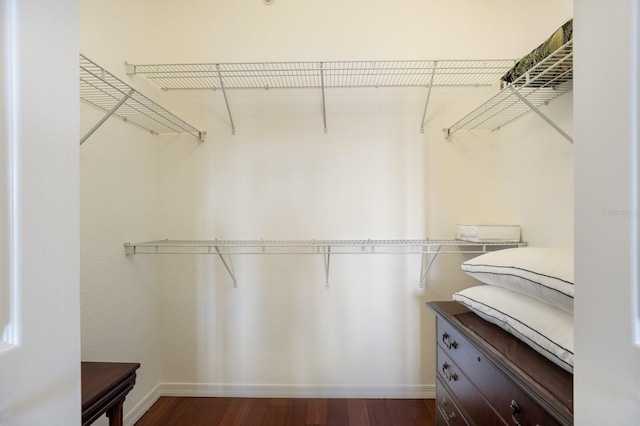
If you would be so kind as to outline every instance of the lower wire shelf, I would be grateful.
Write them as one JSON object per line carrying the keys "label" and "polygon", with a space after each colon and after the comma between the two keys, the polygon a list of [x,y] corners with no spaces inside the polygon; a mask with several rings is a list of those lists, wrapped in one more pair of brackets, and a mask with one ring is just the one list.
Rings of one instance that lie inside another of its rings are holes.
{"label": "lower wire shelf", "polygon": [[474,241],[435,239],[353,240],[216,240],[159,240],[137,243],[124,243],[126,255],[143,254],[203,254],[218,255],[232,279],[235,287],[237,287],[236,277],[225,257],[230,255],[267,254],[323,254],[325,265],[325,282],[328,288],[329,279],[330,255],[340,254],[418,254],[422,256],[420,287],[424,287],[426,277],[434,262],[439,254],[481,254],[493,250],[526,246],[527,242],[491,241]]}

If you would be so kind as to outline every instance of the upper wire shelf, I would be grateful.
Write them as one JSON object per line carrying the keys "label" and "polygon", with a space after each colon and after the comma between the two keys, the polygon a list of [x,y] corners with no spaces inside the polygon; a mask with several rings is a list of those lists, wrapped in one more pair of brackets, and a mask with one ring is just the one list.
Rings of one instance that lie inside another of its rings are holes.
{"label": "upper wire shelf", "polygon": [[557,97],[573,89],[573,39],[566,43],[515,80],[491,98],[445,130],[446,138],[460,130],[496,130],[529,112],[533,110],[557,130],[566,138],[572,142],[572,138],[539,111],[538,107],[548,103]]}
{"label": "upper wire shelf", "polygon": [[235,133],[235,126],[226,93],[227,89],[298,89],[311,88],[320,89],[322,93],[322,109],[324,130],[327,134],[327,125],[325,89],[353,87],[424,87],[428,89],[420,130],[423,131],[432,86],[474,86],[491,85],[513,65],[515,60],[493,60],[425,60],[403,61],[338,61],[314,62],[213,63],[187,64],[127,64],[127,75],[143,75],[163,90],[192,89],[220,89],[223,94],[232,132]]}
{"label": "upper wire shelf", "polygon": [[220,63],[127,65],[127,73],[143,75],[164,90],[178,89],[303,88],[371,87],[434,86],[468,86],[491,85],[514,64],[513,60],[500,60],[424,60],[402,61],[355,61]]}
{"label": "upper wire shelf", "polygon": [[187,133],[203,142],[205,132],[200,131],[131,87],[80,53],[80,99],[106,112],[106,116],[81,139],[81,144],[107,119],[112,115],[116,116],[127,122],[140,127],[154,134],[175,133]]}

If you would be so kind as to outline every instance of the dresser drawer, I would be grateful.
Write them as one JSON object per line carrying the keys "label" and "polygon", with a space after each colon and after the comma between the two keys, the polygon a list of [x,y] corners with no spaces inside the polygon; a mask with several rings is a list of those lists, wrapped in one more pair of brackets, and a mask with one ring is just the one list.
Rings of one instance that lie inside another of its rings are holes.
{"label": "dresser drawer", "polygon": [[491,405],[508,424],[519,425],[555,425],[559,424],[529,397],[527,393],[506,377],[492,364],[480,356],[473,365],[461,367],[469,375],[470,379]]}
{"label": "dresser drawer", "polygon": [[[438,320],[438,329],[439,357],[446,356],[462,371],[484,398],[507,424],[520,425],[550,425],[561,424],[555,421],[522,390],[514,382],[509,379],[480,351],[446,321]],[[443,375],[449,375],[442,371],[443,365],[439,362],[439,373],[447,380]]]}
{"label": "dresser drawer", "polygon": [[437,354],[438,378],[459,401],[463,410],[475,419],[482,419],[482,426],[504,425],[505,423],[489,404],[467,376],[463,373],[461,369],[448,355],[443,348],[439,347]]}
{"label": "dresser drawer", "polygon": [[447,391],[445,385],[441,382],[440,378],[437,378],[436,389],[436,408],[437,412],[438,426],[442,425],[453,426],[468,426],[474,424],[468,422],[452,398]]}
{"label": "dresser drawer", "polygon": [[439,317],[437,323],[437,341],[440,348],[450,357],[463,368],[468,365],[481,354],[467,339],[450,324]]}

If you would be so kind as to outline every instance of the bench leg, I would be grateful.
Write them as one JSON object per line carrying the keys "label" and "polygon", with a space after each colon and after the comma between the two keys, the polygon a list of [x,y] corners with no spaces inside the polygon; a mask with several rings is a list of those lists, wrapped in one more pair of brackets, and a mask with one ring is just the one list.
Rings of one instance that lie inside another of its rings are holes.
{"label": "bench leg", "polygon": [[106,413],[109,420],[109,426],[123,426],[123,406],[124,400],[120,400],[110,409]]}

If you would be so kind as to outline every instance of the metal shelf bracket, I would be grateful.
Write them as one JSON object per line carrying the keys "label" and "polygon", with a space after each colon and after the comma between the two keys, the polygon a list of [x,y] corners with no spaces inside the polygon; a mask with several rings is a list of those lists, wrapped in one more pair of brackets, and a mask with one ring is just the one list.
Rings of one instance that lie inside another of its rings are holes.
{"label": "metal shelf bracket", "polygon": [[325,286],[328,290],[329,288],[329,273],[330,263],[331,247],[329,246],[328,245],[326,253],[324,253],[324,257],[325,275]]}
{"label": "metal shelf bracket", "polygon": [[218,76],[220,84],[220,88],[222,92],[230,122],[231,127],[232,135],[235,135],[235,126],[231,112],[226,92],[224,81],[220,69],[220,64],[215,64],[215,66]]}
{"label": "metal shelf bracket", "polygon": [[319,63],[320,75],[321,84],[322,102],[322,109],[323,117],[324,133],[327,134],[328,132],[327,126],[326,109],[325,93],[324,70],[324,66],[322,62]]}
{"label": "metal shelf bracket", "polygon": [[509,87],[514,94],[519,100],[525,104],[534,112],[539,116],[552,127],[557,131],[566,139],[573,144],[574,142],[573,138],[567,133],[551,119],[546,115],[540,111],[537,107],[530,102],[516,90],[510,84]]}
{"label": "metal shelf bracket", "polygon": [[111,110],[107,112],[105,116],[100,120],[82,137],[80,141],[80,146],[105,122],[129,99],[134,92],[133,88],[126,94],[124,96]]}
{"label": "metal shelf bracket", "polygon": [[422,272],[420,278],[419,284],[419,288],[424,288],[426,277],[429,272],[439,253],[442,246],[436,244],[435,248],[435,252],[432,253],[429,261],[425,264],[425,258],[426,254],[422,256],[422,268],[421,266]]}
{"label": "metal shelf bracket", "polygon": [[424,109],[422,117],[422,121],[420,129],[420,133],[424,133],[424,128],[426,119],[426,115],[429,102],[434,79],[436,71],[437,63],[437,61],[434,61],[433,68],[433,70],[431,74],[430,82],[429,82],[427,95]]}
{"label": "metal shelf bracket", "polygon": [[237,288],[238,286],[237,280],[233,272],[228,263],[227,263],[218,246],[214,246],[216,252],[227,271],[231,278],[233,282],[234,288]]}

